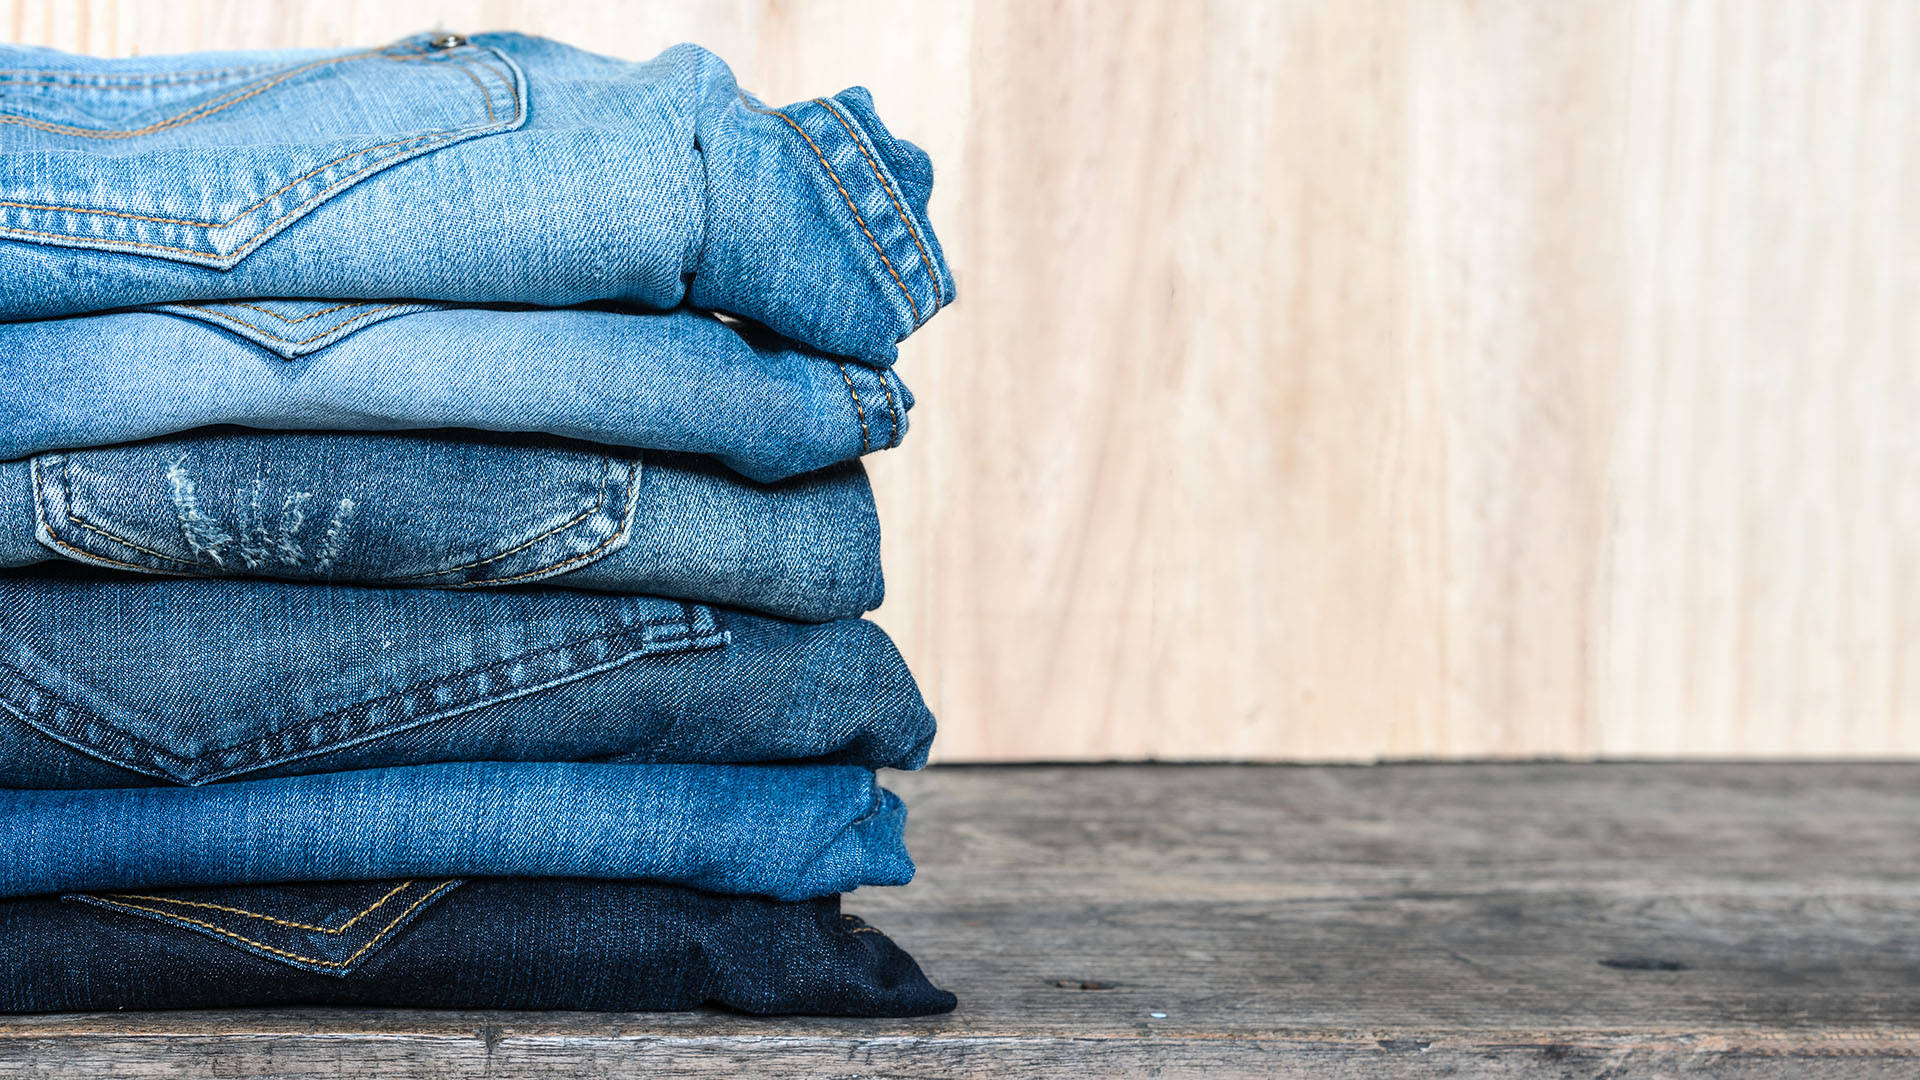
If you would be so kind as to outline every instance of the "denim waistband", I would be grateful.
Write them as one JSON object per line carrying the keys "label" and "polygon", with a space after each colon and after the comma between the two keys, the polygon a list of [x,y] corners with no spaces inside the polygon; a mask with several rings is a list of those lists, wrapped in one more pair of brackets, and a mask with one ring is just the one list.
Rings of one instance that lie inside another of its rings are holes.
{"label": "denim waistband", "polygon": [[879,1017],[924,1015],[952,1010],[954,996],[931,985],[912,958],[877,929],[841,909],[839,896],[784,902],[644,883],[558,879],[422,879],[365,882],[72,894],[0,902],[0,1013],[317,1005],[377,1007],[623,1011],[682,1010],[708,1003],[749,1013]]}
{"label": "denim waistband", "polygon": [[831,762],[912,768],[923,764],[935,725],[906,666],[884,631],[864,620],[799,624],[678,601],[561,589],[409,590],[186,578],[147,578],[52,567],[0,574],[0,787],[63,788],[179,784],[449,761]]}
{"label": "denim waistband", "polygon": [[816,621],[852,617],[879,605],[883,590],[873,496],[860,463],[851,462],[772,485],[754,484],[704,458],[523,438],[490,438],[480,433],[311,435],[231,429],[0,463],[0,568],[60,559],[148,574],[251,577],[416,587],[504,587],[532,582],[644,594],[740,607],[788,618]]}
{"label": "denim waistband", "polygon": [[887,131],[863,88],[773,109],[743,91],[717,56],[684,44],[642,63],[613,60],[538,38],[499,32],[451,42],[424,34],[382,48],[101,59],[42,50],[0,47],[9,76],[0,152],[0,319],[34,318],[154,303],[278,296],[350,299],[403,297],[470,302],[513,301],[555,306],[614,299],[668,310],[684,303],[733,312],[830,353],[888,362],[897,343],[953,298],[953,283],[926,214],[933,173],[925,153]]}
{"label": "denim waistband", "polygon": [[752,765],[648,765],[477,762],[377,769],[180,788],[127,788],[56,791],[0,790],[0,897],[80,891],[435,876],[549,876],[647,880],[791,901],[910,880],[913,868],[903,845],[904,807],[865,769],[848,766]]}
{"label": "denim waistband", "polygon": [[[310,301],[261,301],[0,324],[0,456],[1,461],[59,450],[120,444],[222,423],[281,430],[367,431],[448,428],[544,434],[595,443],[708,455],[756,481],[779,480],[899,444],[913,398],[892,371],[833,359],[692,312],[646,315],[596,309],[514,310],[436,305],[396,305],[363,318]],[[348,323],[287,358],[257,335],[243,334],[216,309],[240,312],[249,323],[280,325],[287,336],[308,334],[307,320]]]}

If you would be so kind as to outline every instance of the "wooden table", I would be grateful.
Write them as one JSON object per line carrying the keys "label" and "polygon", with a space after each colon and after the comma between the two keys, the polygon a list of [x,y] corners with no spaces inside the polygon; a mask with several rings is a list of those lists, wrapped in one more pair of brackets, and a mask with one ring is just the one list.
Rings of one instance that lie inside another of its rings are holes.
{"label": "wooden table", "polygon": [[546,1014],[296,1010],[0,1018],[0,1077],[273,1077],[744,1076],[1539,1076],[1914,1077],[1920,1064],[1920,766],[1885,765],[1555,765],[947,767],[891,781],[909,803],[920,878],[908,889],[861,892],[847,905],[885,928],[962,1000],[953,1016],[913,1021],[764,1020],[717,1014]]}

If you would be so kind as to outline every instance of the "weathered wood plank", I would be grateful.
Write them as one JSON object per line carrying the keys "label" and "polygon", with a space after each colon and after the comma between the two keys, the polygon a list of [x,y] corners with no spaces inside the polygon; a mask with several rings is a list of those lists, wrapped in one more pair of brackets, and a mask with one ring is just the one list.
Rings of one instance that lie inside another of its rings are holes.
{"label": "weathered wood plank", "polygon": [[685,1075],[1005,1076],[1071,1073],[1188,1076],[1913,1076],[1920,1060],[1920,765],[1402,766],[1367,768],[1111,766],[938,769],[894,780],[909,803],[921,877],[909,888],[858,893],[848,905],[889,930],[963,1000],[954,1016],[910,1021],[767,1020],[709,1013],[650,1015],[298,1010],[0,1018],[0,1077],[85,1076],[614,1076],[668,1070]]}

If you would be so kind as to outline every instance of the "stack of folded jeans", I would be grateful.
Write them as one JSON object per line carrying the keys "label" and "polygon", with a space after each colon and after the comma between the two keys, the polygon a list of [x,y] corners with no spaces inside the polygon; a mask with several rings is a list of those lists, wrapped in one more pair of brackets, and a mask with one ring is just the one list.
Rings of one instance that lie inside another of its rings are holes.
{"label": "stack of folded jeans", "polygon": [[921,151],[887,133],[862,89],[773,110],[741,91],[721,60],[688,46],[633,64],[522,36],[437,34],[354,52],[271,52],[102,60],[18,47],[0,52],[0,631],[0,1011],[312,1004],[633,1010],[716,1004],[758,1013],[914,1015],[954,1006],[886,936],[839,908],[841,891],[908,881],[903,809],[874,772],[923,764],[935,725],[897,650],[863,615],[882,599],[875,504],[859,457],[901,442],[912,398],[891,369],[896,344],[952,298],[952,282],[925,216],[932,171]]}

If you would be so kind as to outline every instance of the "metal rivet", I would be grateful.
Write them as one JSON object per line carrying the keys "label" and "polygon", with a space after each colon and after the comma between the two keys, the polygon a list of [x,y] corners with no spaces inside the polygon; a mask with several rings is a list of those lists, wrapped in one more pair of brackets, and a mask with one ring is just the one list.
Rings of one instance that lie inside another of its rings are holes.
{"label": "metal rivet", "polygon": [[446,33],[431,39],[428,44],[434,49],[450,49],[467,44],[467,39],[463,35],[452,33]]}

